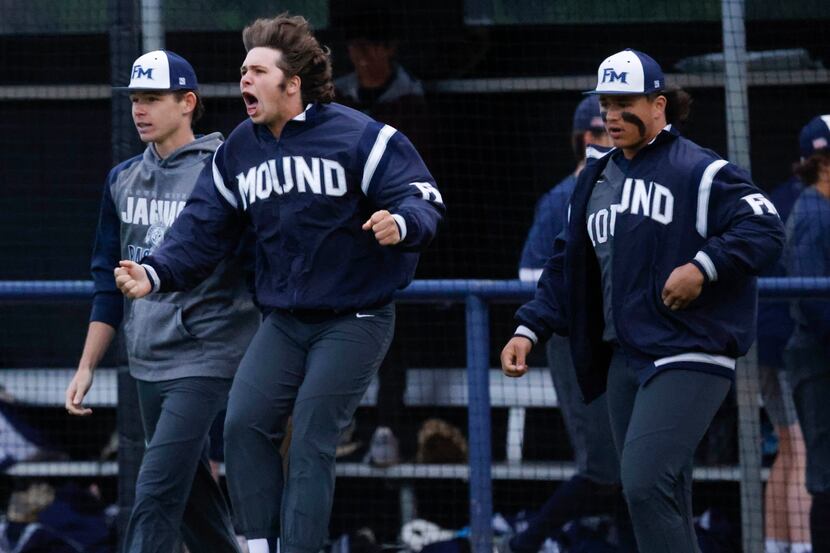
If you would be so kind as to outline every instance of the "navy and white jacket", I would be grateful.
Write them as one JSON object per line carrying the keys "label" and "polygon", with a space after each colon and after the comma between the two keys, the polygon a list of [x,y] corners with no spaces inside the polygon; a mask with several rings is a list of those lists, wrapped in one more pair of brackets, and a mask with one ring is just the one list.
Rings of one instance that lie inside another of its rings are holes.
{"label": "navy and white jacket", "polygon": [[[628,165],[620,204],[611,208],[616,211],[612,265],[612,305],[617,338],[625,353],[642,365],[639,375],[642,383],[664,369],[683,368],[734,377],[736,357],[745,354],[754,339],[757,304],[757,273],[780,257],[784,240],[783,226],[774,207],[751,182],[748,173],[684,138],[668,125],[653,141],[642,149]],[[556,240],[554,255],[547,261],[534,299],[517,311],[518,332],[534,340],[546,340],[552,332],[570,336],[572,355],[585,401],[589,401],[604,392],[613,346],[603,341],[604,320],[600,269],[588,233],[586,211],[591,192],[611,156],[623,153],[615,149],[596,159],[589,158],[571,198],[568,226]],[[683,310],[672,311],[662,303],[661,293],[668,276],[676,268],[692,261],[705,274],[703,293]]]}
{"label": "navy and white jacket", "polygon": [[[213,162],[202,174],[190,199],[161,247],[143,261],[157,290],[188,289],[197,284],[235,247],[242,229],[250,225],[256,238],[256,295],[259,304],[267,308],[331,310],[345,312],[386,303],[396,290],[411,283],[420,252],[432,241],[445,209],[435,181],[410,141],[395,129],[347,107],[334,103],[308,105],[307,110],[286,124],[278,140],[268,129],[247,120],[238,126],[214,155]],[[404,240],[391,248],[379,245],[371,231],[363,231],[361,225],[379,208],[392,212]]]}

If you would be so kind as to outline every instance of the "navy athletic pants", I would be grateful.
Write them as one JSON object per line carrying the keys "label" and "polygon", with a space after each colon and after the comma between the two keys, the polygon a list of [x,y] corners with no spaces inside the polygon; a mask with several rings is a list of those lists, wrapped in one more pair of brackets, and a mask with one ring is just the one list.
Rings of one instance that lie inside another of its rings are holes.
{"label": "navy athletic pants", "polygon": [[140,409],[148,442],[139,473],[133,509],[127,527],[124,543],[124,553],[172,553],[181,536],[190,551],[202,553],[239,553],[227,503],[221,490],[211,474],[208,458],[208,433],[215,416],[226,404],[231,381],[223,378],[188,377],[160,382],[137,381]]}
{"label": "navy athletic pants", "polygon": [[731,387],[729,379],[709,373],[677,369],[659,373],[644,385],[639,385],[638,368],[617,348],[611,361],[606,392],[613,436],[620,458],[622,484],[640,553],[700,553],[692,520],[692,480],[693,458],[697,446]]}
{"label": "navy athletic pants", "polygon": [[[326,539],[334,492],[335,470],[335,451],[339,436],[349,423],[389,347],[394,331],[394,306],[390,305],[342,315],[317,317],[313,314],[277,311],[268,316],[253,339],[242,361],[231,389],[225,424],[225,457],[229,492],[238,526],[248,539],[280,538],[281,553],[318,553]],[[285,433],[286,420],[292,416],[292,433],[285,474],[279,447]]]}

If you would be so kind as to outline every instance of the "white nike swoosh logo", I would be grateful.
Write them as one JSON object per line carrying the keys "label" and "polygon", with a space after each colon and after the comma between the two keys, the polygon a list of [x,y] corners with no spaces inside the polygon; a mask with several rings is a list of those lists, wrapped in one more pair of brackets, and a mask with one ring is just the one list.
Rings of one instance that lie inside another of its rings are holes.
{"label": "white nike swoosh logo", "polygon": [[368,314],[356,313],[356,317],[359,318],[371,318],[376,316],[372,314]]}

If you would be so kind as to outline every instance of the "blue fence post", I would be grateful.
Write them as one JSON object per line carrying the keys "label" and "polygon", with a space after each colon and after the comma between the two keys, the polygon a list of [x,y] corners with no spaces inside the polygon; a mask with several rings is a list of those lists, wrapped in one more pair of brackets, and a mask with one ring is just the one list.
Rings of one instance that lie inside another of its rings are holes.
{"label": "blue fence post", "polygon": [[489,313],[487,304],[480,296],[470,295],[466,301],[466,330],[467,352],[469,454],[470,475],[469,479],[471,544],[473,553],[492,553],[492,528],[491,431],[489,381]]}

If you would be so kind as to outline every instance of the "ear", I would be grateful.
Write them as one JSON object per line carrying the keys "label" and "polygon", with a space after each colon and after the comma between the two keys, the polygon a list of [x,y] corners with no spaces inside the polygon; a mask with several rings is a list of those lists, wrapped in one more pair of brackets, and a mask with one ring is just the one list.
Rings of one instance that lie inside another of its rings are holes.
{"label": "ear", "polygon": [[286,81],[286,93],[291,94],[299,94],[301,91],[301,79],[298,75],[294,75]]}
{"label": "ear", "polygon": [[665,116],[666,108],[668,100],[665,95],[659,94],[654,100],[652,106],[658,112],[654,115],[661,115]]}
{"label": "ear", "polygon": [[182,102],[184,106],[184,113],[185,115],[193,113],[196,107],[197,103],[197,97],[195,93],[189,90],[182,98]]}

